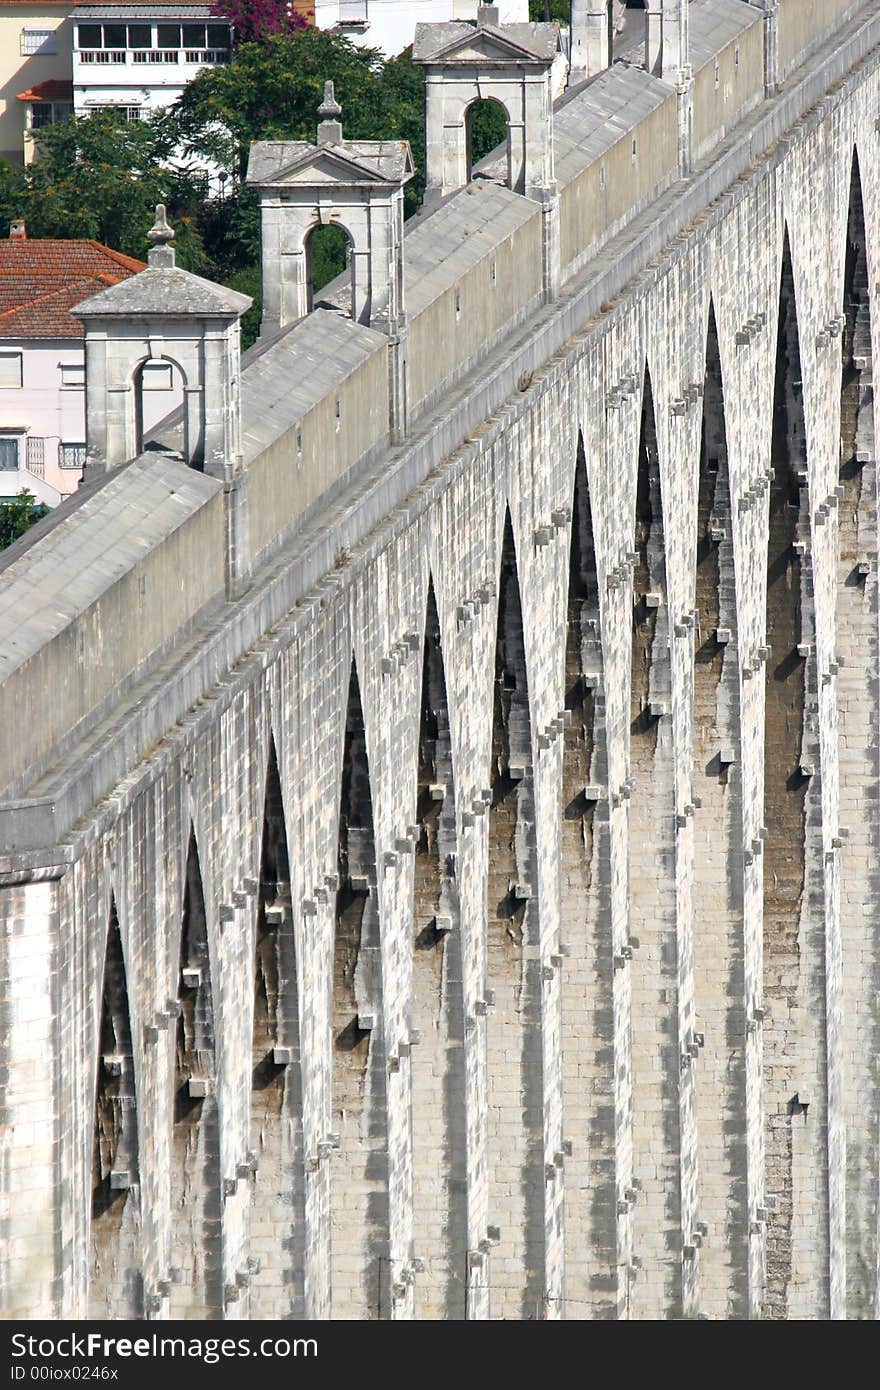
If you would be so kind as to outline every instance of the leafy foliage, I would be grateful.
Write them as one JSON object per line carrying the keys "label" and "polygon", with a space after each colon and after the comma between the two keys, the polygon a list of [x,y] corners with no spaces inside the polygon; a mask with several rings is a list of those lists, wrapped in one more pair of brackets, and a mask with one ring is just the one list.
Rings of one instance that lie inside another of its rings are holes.
{"label": "leafy foliage", "polygon": [[529,17],[532,22],[556,21],[562,24],[568,25],[570,21],[570,0],[529,0]]}
{"label": "leafy foliage", "polygon": [[490,98],[473,103],[468,113],[468,130],[471,160],[475,164],[494,149],[507,138],[508,128],[507,112],[500,103]]}
{"label": "leafy foliage", "polygon": [[38,504],[33,494],[26,490],[22,490],[15,497],[0,500],[0,550],[4,549],[24,534],[33,524],[47,513],[49,509],[44,504]]}
{"label": "leafy foliage", "polygon": [[25,169],[0,168],[0,223],[17,216],[25,218],[29,236],[41,238],[96,239],[124,253],[142,258],[146,249],[146,236],[157,201],[167,203],[174,224],[180,264],[194,270],[208,269],[198,224],[205,181],[172,164],[173,132],[164,112],[150,122],[129,122],[113,112],[102,111],[86,117],[68,119],[40,130],[37,159]]}
{"label": "leafy foliage", "polygon": [[258,41],[270,34],[288,34],[307,27],[307,20],[295,12],[287,0],[219,0],[210,8],[213,15],[230,20],[233,25],[235,43]]}

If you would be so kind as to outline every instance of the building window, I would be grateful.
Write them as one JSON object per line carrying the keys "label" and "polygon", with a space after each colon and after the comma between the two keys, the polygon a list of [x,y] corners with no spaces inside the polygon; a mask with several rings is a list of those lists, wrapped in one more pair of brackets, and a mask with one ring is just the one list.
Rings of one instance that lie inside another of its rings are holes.
{"label": "building window", "polygon": [[152,30],[150,25],[129,25],[127,29],[128,43],[128,47],[132,49],[150,49],[152,46]]}
{"label": "building window", "polygon": [[73,112],[73,107],[71,103],[59,102],[32,102],[30,106],[30,119],[29,128],[34,131],[54,124],[71,116]]}
{"label": "building window", "polygon": [[58,458],[60,469],[80,469],[85,466],[86,456],[86,443],[62,443],[59,447],[59,454]]}
{"label": "building window", "polygon": [[369,21],[367,0],[339,0],[339,25],[366,25]]}
{"label": "building window", "polygon": [[22,29],[20,51],[22,55],[57,55],[57,42],[55,30],[47,28],[33,28],[27,27]]}
{"label": "building window", "polygon": [[128,107],[115,104],[107,104],[103,105],[97,105],[91,108],[91,112],[95,113],[100,112],[106,112],[115,114],[129,122],[135,122],[141,120],[142,116],[142,108],[137,106]]}
{"label": "building window", "polygon": [[45,439],[41,437],[28,435],[26,442],[27,469],[37,477],[43,478],[45,474]]}
{"label": "building window", "polygon": [[0,389],[20,389],[22,385],[22,364],[23,360],[21,352],[0,352]]}
{"label": "building window", "polygon": [[124,63],[126,56],[126,25],[79,24],[76,30],[76,44],[82,63]]}
{"label": "building window", "polygon": [[60,366],[62,387],[67,387],[82,388],[85,384],[85,369],[83,364],[62,364]]}
{"label": "building window", "polygon": [[19,467],[19,436],[0,436],[0,471],[17,471]]}

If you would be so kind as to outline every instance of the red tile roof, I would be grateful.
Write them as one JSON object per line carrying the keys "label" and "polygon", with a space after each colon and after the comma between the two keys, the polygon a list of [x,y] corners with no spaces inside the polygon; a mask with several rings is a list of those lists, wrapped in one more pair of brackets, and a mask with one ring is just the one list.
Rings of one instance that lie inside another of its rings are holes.
{"label": "red tile roof", "polygon": [[83,326],[69,314],[74,306],[97,291],[125,279],[144,268],[144,263],[115,251],[95,240],[0,240],[0,339],[21,338],[79,338],[83,336]]}
{"label": "red tile roof", "polygon": [[73,84],[71,79],[48,79],[18,94],[17,99],[21,101],[34,102],[67,101],[72,103],[73,95]]}

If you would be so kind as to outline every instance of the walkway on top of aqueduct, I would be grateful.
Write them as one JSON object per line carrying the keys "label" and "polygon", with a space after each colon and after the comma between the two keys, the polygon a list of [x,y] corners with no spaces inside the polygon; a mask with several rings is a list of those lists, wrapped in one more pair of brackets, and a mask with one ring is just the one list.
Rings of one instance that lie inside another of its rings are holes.
{"label": "walkway on top of aqueduct", "polygon": [[[876,894],[878,693],[877,504],[872,383],[880,213],[878,146],[880,4],[693,2],[667,4],[657,16],[677,43],[675,73],[612,64],[556,103],[549,145],[523,126],[520,170],[529,197],[486,176],[449,194],[438,175],[433,204],[399,237],[400,162],[341,140],[331,93],[317,147],[261,156],[265,296],[279,322],[241,362],[239,435],[237,323],[243,300],[177,271],[166,250],[114,300],[86,306],[91,480],[0,561],[2,987],[4,1316],[863,1317],[877,1315],[878,1055]],[[320,307],[295,323],[308,219],[373,198],[370,247],[355,243],[351,317]],[[187,362],[187,423],[128,460],[131,370],[146,354]],[[486,23],[480,61],[508,83],[503,32]],[[525,52],[536,103],[547,93],[552,50]],[[326,156],[334,193],[314,192]]]}

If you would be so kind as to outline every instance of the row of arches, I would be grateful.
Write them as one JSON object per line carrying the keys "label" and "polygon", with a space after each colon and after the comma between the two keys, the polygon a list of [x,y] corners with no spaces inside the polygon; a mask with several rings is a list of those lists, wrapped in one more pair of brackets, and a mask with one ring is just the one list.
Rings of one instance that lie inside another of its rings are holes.
{"label": "row of arches", "polygon": [[[644,376],[633,522],[628,780],[618,809],[610,803],[602,605],[587,460],[580,441],[574,471],[566,630],[560,888],[568,956],[561,977],[562,1108],[572,1150],[565,1163],[566,1317],[679,1316],[688,1307],[682,1200],[683,1129],[694,1123],[704,1241],[700,1252],[700,1306],[713,1317],[747,1317],[754,1307],[747,1132],[749,1047],[747,892],[760,894],[763,925],[759,993],[771,1014],[762,1031],[764,1173],[776,1203],[766,1220],[763,1314],[790,1317],[804,1285],[803,1213],[829,1219],[822,1023],[827,991],[817,665],[810,551],[812,527],[794,280],[787,238],[783,247],[767,515],[763,831],[745,844],[740,652],[730,476],[717,324],[709,310],[697,497],[692,746],[694,800],[700,802],[692,875],[697,1082],[681,1057],[675,758],[664,499],[650,374]],[[478,1270],[496,1318],[533,1318],[545,1295],[544,997],[540,956],[534,753],[516,543],[506,514],[499,570],[488,823],[485,1049],[489,1258]],[[411,911],[412,985],[411,1139],[414,1222],[426,1276],[416,1284],[417,1317],[467,1318],[474,1271],[468,1269],[467,1060],[474,1022],[464,1011],[462,918],[458,883],[459,823],[441,623],[433,586],[429,586],[422,656],[414,883]],[[331,1011],[331,1283],[335,1318],[388,1318],[393,1310],[389,1222],[388,1081],[372,779],[356,665],[350,667],[340,796]],[[306,1311],[307,1161],[303,1143],[302,995],[280,774],[273,746],[268,759],[253,959],[250,1234],[252,1315],[299,1317]],[[866,250],[858,166],[852,167],[841,359],[838,648],[845,674],[838,691],[840,804],[876,806],[879,774],[872,718],[878,707],[877,505]],[[217,1062],[208,924],[195,833],[190,834],[183,901],[173,1094],[170,1306],[172,1317],[224,1316]],[[144,1313],[139,1247],[137,1111],[124,955],[115,908],[111,909],[105,964],[94,1125],[90,1315],[128,1317]],[[876,813],[851,820],[852,880],[840,895],[842,949],[871,967],[847,974],[843,988],[852,1075],[847,1203],[849,1303],[866,1316],[875,1297],[871,1220],[877,1201],[877,1136],[862,1112],[876,1092],[867,1033],[880,962],[865,909],[878,832]],[[620,1192],[614,994],[617,970],[609,927],[614,813],[627,816],[634,1198]],[[620,1265],[621,1201],[631,1206],[635,1283]]]}

